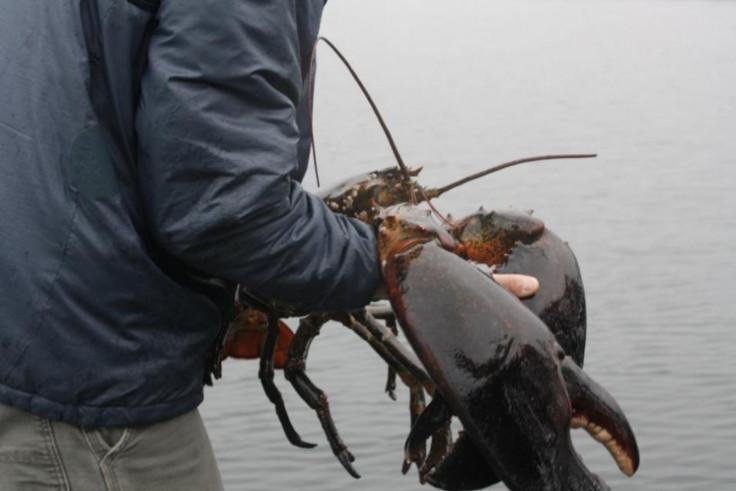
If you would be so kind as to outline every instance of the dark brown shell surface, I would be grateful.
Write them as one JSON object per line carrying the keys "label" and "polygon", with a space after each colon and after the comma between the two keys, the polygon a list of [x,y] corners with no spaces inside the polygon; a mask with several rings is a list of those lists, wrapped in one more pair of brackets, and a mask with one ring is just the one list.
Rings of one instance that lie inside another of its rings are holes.
{"label": "dark brown shell surface", "polygon": [[482,210],[461,220],[450,232],[461,244],[462,256],[470,260],[492,266],[497,273],[513,273],[531,275],[539,280],[539,289],[535,295],[522,300],[523,304],[539,317],[549,327],[567,354],[571,356],[579,366],[583,366],[586,335],[586,305],[582,277],[576,257],[568,244],[546,227],[543,222],[527,213],[509,210],[486,212]]}
{"label": "dark brown shell surface", "polygon": [[[334,212],[358,219],[372,224],[377,212],[377,207],[386,207],[411,201],[411,192],[420,193],[421,187],[413,181],[407,186],[400,170],[396,167],[390,167],[381,170],[359,175],[345,180],[317,194]],[[416,176],[422,169],[410,170],[410,176]]]}
{"label": "dark brown shell surface", "polygon": [[569,437],[570,405],[560,371],[560,353],[553,336],[543,323],[508,292],[464,260],[429,242],[388,257],[384,269],[389,288],[389,296],[406,336],[437,385],[438,390],[454,413],[460,418],[467,433],[489,466],[511,489],[546,489],[547,484],[563,490],[571,475],[577,483],[597,483],[596,478],[585,469],[572,448]]}
{"label": "dark brown shell surface", "polygon": [[519,243],[529,244],[536,240],[543,232],[545,228],[543,221],[523,212],[511,211],[496,211],[486,212],[482,209],[477,212],[462,219],[451,229],[451,233],[462,245],[462,256],[471,260],[491,266],[502,264],[512,249]]}

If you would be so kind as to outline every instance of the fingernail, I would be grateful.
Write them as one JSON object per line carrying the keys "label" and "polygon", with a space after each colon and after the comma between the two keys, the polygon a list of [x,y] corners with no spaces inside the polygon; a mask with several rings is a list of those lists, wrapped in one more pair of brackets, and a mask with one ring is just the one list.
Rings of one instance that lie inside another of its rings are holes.
{"label": "fingernail", "polygon": [[522,284],[522,289],[525,295],[530,295],[536,292],[539,287],[539,283],[537,279],[533,277],[524,277]]}

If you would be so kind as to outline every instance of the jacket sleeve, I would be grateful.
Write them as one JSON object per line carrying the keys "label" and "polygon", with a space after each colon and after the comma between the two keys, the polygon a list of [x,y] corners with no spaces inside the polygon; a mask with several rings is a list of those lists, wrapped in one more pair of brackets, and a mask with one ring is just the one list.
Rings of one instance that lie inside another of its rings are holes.
{"label": "jacket sleeve", "polygon": [[241,283],[245,287],[300,308],[318,310],[355,308],[368,302],[380,280],[375,235],[370,226],[332,213],[317,197],[303,190],[289,175],[297,168],[297,109],[302,88],[298,24],[306,18],[302,11],[312,0],[163,0],[152,32],[147,65],[141,83],[141,93],[136,122],[140,187],[149,224],[158,243],[173,255],[202,272]]}

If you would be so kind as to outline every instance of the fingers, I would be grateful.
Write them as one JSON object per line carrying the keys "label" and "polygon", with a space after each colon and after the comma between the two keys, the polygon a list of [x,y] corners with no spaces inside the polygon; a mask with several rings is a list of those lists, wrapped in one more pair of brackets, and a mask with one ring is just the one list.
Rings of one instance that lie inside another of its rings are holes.
{"label": "fingers", "polygon": [[494,280],[503,286],[516,296],[519,298],[524,298],[529,297],[535,294],[539,288],[539,282],[535,277],[517,274],[493,274]]}

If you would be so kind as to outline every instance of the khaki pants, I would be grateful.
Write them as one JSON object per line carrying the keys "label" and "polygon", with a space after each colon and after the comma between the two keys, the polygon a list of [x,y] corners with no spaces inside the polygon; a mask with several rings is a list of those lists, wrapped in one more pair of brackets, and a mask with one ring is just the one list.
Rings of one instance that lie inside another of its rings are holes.
{"label": "khaki pants", "polygon": [[0,491],[35,491],[40,490],[89,491],[160,491],[179,490],[206,491],[223,489],[210,442],[198,411],[194,410],[170,420],[148,426],[127,428],[81,428],[61,422],[55,422],[0,404]]}

